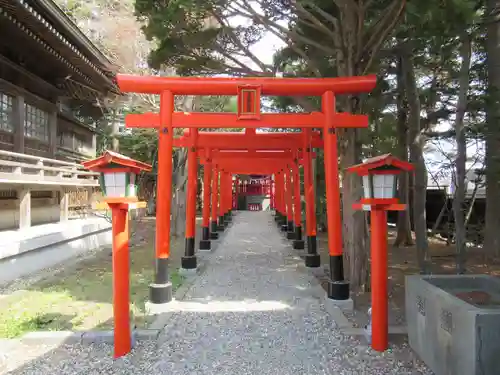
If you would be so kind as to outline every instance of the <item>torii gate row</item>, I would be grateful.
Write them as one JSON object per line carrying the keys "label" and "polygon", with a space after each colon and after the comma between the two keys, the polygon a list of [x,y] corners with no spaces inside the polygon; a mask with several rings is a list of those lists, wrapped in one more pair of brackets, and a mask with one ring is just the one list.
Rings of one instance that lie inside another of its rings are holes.
{"label": "torii gate row", "polygon": [[[198,152],[198,156],[213,155],[217,152],[223,153],[232,158],[241,156],[243,153],[236,155],[234,148],[239,148],[245,150],[244,155],[254,154],[254,158],[267,157],[264,152],[253,149],[254,145],[258,145],[262,148],[268,147],[276,152],[280,147],[291,151],[290,146],[293,141],[293,149],[301,150],[298,156],[300,163],[309,166],[304,174],[304,185],[308,186],[307,181],[312,181],[310,163],[316,154],[310,151],[314,147],[323,147],[323,142],[319,132],[306,128],[299,133],[295,132],[275,133],[256,133],[254,129],[245,129],[245,133],[211,132],[198,132],[194,129],[185,129],[183,137],[174,140],[174,145],[185,147],[192,147],[199,146],[199,140],[203,138],[202,145],[207,143],[224,149],[218,150],[211,150],[205,147]],[[316,267],[320,265],[320,259],[317,253],[315,206],[312,184],[306,191],[306,223],[308,236],[307,236],[309,255],[305,259],[307,266]],[[289,229],[286,237],[293,237],[293,225],[276,210],[278,224]],[[310,157],[303,162],[303,157],[309,153]],[[299,249],[301,245],[299,241],[295,246]],[[281,156],[286,150],[279,150]],[[203,246],[209,246],[205,242]],[[230,143],[230,149],[227,148]]]}
{"label": "torii gate row", "polygon": [[[320,267],[320,258],[317,252],[315,207],[313,188],[312,184],[311,165],[312,158],[316,158],[316,154],[310,150],[315,146],[322,147],[322,140],[317,132],[313,132],[309,129],[302,129],[302,133],[264,133],[256,134],[254,129],[246,129],[245,133],[209,132],[196,132],[195,130],[189,129],[184,131],[183,143],[175,143],[187,147],[191,146],[199,139],[200,133],[204,137],[209,138],[212,145],[217,139],[220,143],[219,147],[230,145],[230,149],[215,150],[207,148],[197,149],[201,164],[205,164],[207,156],[212,160],[216,160],[217,155],[224,156],[231,159],[235,159],[243,156],[248,157],[252,155],[252,159],[257,159],[270,157],[279,158],[297,157],[300,164],[304,166],[304,180],[306,204],[306,222],[308,255],[304,258],[307,267]],[[276,221],[281,228],[287,230],[287,239],[295,238],[293,245],[295,249],[305,248],[301,239],[301,225],[294,225],[294,220],[289,220],[285,211],[281,212],[279,207],[276,211]],[[269,147],[275,148],[277,142],[287,150],[274,150],[270,152],[265,151],[249,150],[252,143],[262,145],[261,139],[273,140]],[[201,249],[210,248],[209,236],[216,238],[216,233],[209,234],[209,228],[206,224],[203,228],[203,237],[199,244]],[[290,151],[289,144],[293,138],[294,143],[293,148],[301,147],[295,155]],[[232,150],[237,139],[240,145],[245,151],[238,151]],[[244,174],[254,173],[253,169],[244,169],[237,173]],[[212,231],[215,232],[217,227],[216,223],[211,223]],[[301,145],[295,142],[300,136]]]}
{"label": "torii gate row", "polygon": [[[306,130],[313,128],[321,128],[323,136],[328,228],[328,242],[330,257],[330,277],[327,294],[330,299],[344,300],[349,298],[349,284],[345,281],[343,272],[342,227],[341,217],[336,128],[357,128],[368,127],[368,116],[336,112],[335,103],[335,94],[354,94],[371,91],[376,86],[376,76],[336,78],[273,78],[155,77],[136,76],[117,74],[117,82],[122,93],[130,92],[160,95],[160,114],[127,115],[127,127],[144,127],[157,128],[159,137],[158,148],[156,258],[155,281],[150,286],[150,298],[152,303],[164,303],[172,300],[172,286],[169,280],[168,267],[168,260],[170,252],[170,221],[172,186],[172,149],[174,145],[174,128],[277,128],[299,128]],[[174,112],[174,95],[237,95],[237,113],[194,113]],[[307,114],[277,113],[261,113],[260,102],[262,95],[289,96],[322,96],[322,111]],[[196,152],[189,152],[192,161],[191,167],[196,174]],[[188,202],[189,217],[194,217],[195,205]],[[195,194],[194,183],[188,195]],[[282,174],[278,173],[276,177],[281,178]],[[187,201],[195,202],[194,198]],[[196,266],[196,260],[192,263]]]}
{"label": "torii gate row", "polygon": [[[230,149],[211,149],[207,147],[203,148],[198,147],[200,135],[197,129],[191,129],[186,132],[187,136],[183,138],[184,143],[176,143],[179,139],[174,139],[174,144],[189,148],[188,165],[195,165],[198,158],[200,163],[205,165],[205,177],[204,186],[208,187],[210,183],[207,165],[217,168],[222,172],[231,169],[240,168],[244,164],[247,168],[231,173],[248,174],[260,169],[262,173],[273,174],[277,165],[277,161],[294,160],[301,163],[307,152],[302,151],[300,142],[303,142],[304,135],[299,133],[289,133],[283,134],[279,137],[272,133],[256,134],[254,130],[247,129],[245,133],[231,134],[222,132],[216,133],[204,132],[203,137],[210,140],[209,144],[213,145],[216,140],[222,141],[226,148],[230,145]],[[221,203],[218,212],[212,211],[212,219],[210,223],[210,211],[208,207],[204,210],[204,221],[202,225],[202,237],[199,250],[210,250],[211,246],[210,238],[218,238],[217,231],[224,230],[226,221],[230,220],[230,213],[232,205],[232,185],[231,192],[225,192],[221,188]],[[191,206],[189,202],[186,208],[186,226],[185,255],[181,260],[182,269],[196,268],[195,240],[194,213],[190,208]],[[293,244],[298,248],[304,248],[300,225],[294,226],[291,218],[284,227],[288,230],[287,237],[298,240]],[[188,199],[196,199],[193,195],[189,194],[189,190],[197,191],[196,184],[197,175],[194,169],[188,171]],[[263,138],[273,142],[268,146],[273,147],[273,151],[267,151],[251,149]],[[210,202],[209,194],[204,196],[204,206],[209,206]],[[236,139],[243,150],[238,151],[233,150]],[[284,149],[276,149],[277,140]],[[261,166],[273,166],[269,171]],[[319,146],[321,139],[317,138],[315,144]],[[287,208],[291,216],[292,206]],[[286,213],[285,205],[282,213]],[[208,188],[204,192],[208,194]],[[316,154],[308,152],[313,156]],[[298,202],[300,207],[300,196]]]}
{"label": "torii gate row", "polygon": [[[229,219],[232,208],[232,174],[246,174],[255,173],[271,175],[286,167],[293,159],[275,158],[267,158],[257,159],[261,163],[251,164],[247,163],[251,161],[256,162],[254,158],[241,158],[237,159],[220,159],[204,158],[200,160],[204,167],[203,217],[202,228],[202,237],[199,250],[211,250],[211,239],[218,238],[218,231],[223,231]],[[196,258],[194,246],[195,240],[195,221],[193,217],[194,211],[187,209],[186,220],[186,240],[185,255],[181,261],[182,267],[190,267]],[[196,192],[197,176],[196,168],[190,167],[188,159],[188,197],[187,208],[196,204],[196,195],[189,192]],[[247,169],[241,166],[247,164]],[[191,151],[189,156],[196,153]]]}
{"label": "torii gate row", "polygon": [[[295,153],[261,152],[268,157],[253,158],[251,154],[242,157],[243,152],[227,152],[232,156],[228,158],[211,157],[207,158],[200,158],[200,163],[205,167],[204,186],[209,186],[210,167],[221,173],[238,174],[250,174],[277,175],[282,172],[287,176],[286,185],[277,185],[271,195],[271,207],[276,209],[285,220],[278,220],[279,225],[287,232],[287,238],[294,240],[293,245],[294,249],[304,249],[305,245],[302,236],[299,165],[305,161],[293,157]],[[204,205],[203,236],[200,242],[200,249],[205,250],[210,249],[209,217],[209,209],[205,208],[209,203],[209,192],[205,190],[203,199]],[[315,266],[318,261],[316,246],[310,246],[310,256],[306,258],[306,266]],[[224,225],[219,222],[219,227],[214,221],[215,215],[212,215],[212,232]],[[309,224],[308,238],[316,235]],[[283,196],[279,194],[283,191],[287,194]],[[276,154],[283,154],[277,158]],[[227,215],[226,211],[223,216]]]}

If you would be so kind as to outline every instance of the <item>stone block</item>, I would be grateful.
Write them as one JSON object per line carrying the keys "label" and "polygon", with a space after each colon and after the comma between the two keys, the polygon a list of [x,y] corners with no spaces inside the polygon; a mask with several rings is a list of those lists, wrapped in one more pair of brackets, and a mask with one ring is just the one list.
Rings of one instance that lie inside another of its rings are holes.
{"label": "stone block", "polygon": [[485,275],[435,275],[429,276],[413,275],[406,278],[406,312],[409,344],[412,348],[436,375],[493,375],[499,373],[500,363],[500,307],[500,279]]}
{"label": "stone block", "polygon": [[160,330],[158,329],[135,329],[133,333],[134,338],[138,341],[143,340],[149,340],[156,341],[158,337]]}
{"label": "stone block", "polygon": [[341,311],[352,312],[354,309],[354,304],[353,299],[349,298],[345,300],[337,300],[329,298],[325,298],[325,306],[327,306],[327,309],[331,307],[332,308],[337,308],[341,310]]}
{"label": "stone block", "polygon": [[186,277],[193,277],[197,275],[198,269],[198,268],[187,269],[183,268],[179,268],[179,275]]}
{"label": "stone block", "polygon": [[24,335],[20,339],[22,343],[27,344],[45,345],[58,344],[77,344],[81,343],[82,339],[82,332],[62,331],[40,331],[38,332],[30,332]]}
{"label": "stone block", "polygon": [[107,343],[112,344],[114,341],[114,332],[112,331],[87,331],[89,332],[85,332],[82,336],[82,343],[85,344],[89,344],[96,343],[98,344],[103,343]]}

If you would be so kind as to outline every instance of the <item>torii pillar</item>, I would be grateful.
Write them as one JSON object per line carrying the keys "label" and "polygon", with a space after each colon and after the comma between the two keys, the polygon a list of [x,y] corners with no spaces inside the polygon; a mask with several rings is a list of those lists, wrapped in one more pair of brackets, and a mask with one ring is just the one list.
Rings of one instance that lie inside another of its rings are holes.
{"label": "torii pillar", "polygon": [[211,204],[210,206],[212,175],[212,164],[209,152],[208,151],[207,159],[204,165],[204,170],[203,201],[202,216],[203,214],[202,223],[202,239],[200,240],[199,249],[203,251],[211,250],[210,229],[210,212]]}
{"label": "torii pillar", "polygon": [[212,174],[211,205],[211,230],[210,239],[215,240],[219,238],[218,229],[218,194],[219,176],[219,172],[217,166],[213,164]]}
{"label": "torii pillar", "polygon": [[233,208],[236,212],[238,210],[239,192],[240,181],[238,176],[237,175],[234,181],[234,198],[235,202],[234,203]]}
{"label": "torii pillar", "polygon": [[301,202],[300,185],[300,181],[299,166],[297,158],[292,164],[294,194],[293,198],[294,214],[294,219],[295,233],[293,243],[293,248],[297,250],[303,250],[305,245],[302,236],[302,215]]}
{"label": "torii pillar", "polygon": [[219,192],[219,198],[218,203],[219,201],[218,212],[218,225],[217,229],[219,232],[223,232],[225,228],[224,213],[224,207],[226,202],[224,184],[224,173],[221,169],[221,171],[219,171],[219,181],[218,185],[219,189],[218,194]]}
{"label": "torii pillar", "polygon": [[197,172],[198,168],[196,143],[199,129],[193,128],[190,131],[192,136],[190,138],[192,143],[188,153],[188,176],[187,191],[186,214],[185,245],[185,254],[181,259],[181,270],[197,270],[197,260],[195,252],[196,212],[197,186]]}
{"label": "torii pillar", "polygon": [[276,220],[278,227],[281,228],[286,222],[286,216],[284,194],[284,177],[283,170],[275,174],[275,186],[276,208],[276,214],[277,212]]}
{"label": "torii pillar", "polygon": [[[171,229],[171,199],[157,199],[157,212],[163,212],[169,214],[157,215],[156,230],[156,259],[154,281],[150,286],[150,301],[154,304],[160,304],[172,301],[172,286],[169,275],[170,239]],[[173,147],[173,130],[172,115],[174,111],[174,94],[170,91],[163,91],[160,96],[160,126],[158,132],[158,163],[157,186],[157,197],[165,196],[170,198],[172,195],[172,185],[171,181],[173,169],[172,161]]]}
{"label": "torii pillar", "polygon": [[226,197],[226,209],[224,214],[224,218],[227,225],[228,224],[232,222],[232,204],[233,202],[232,197],[233,197],[232,190],[233,192],[232,174],[227,172],[225,181]]}
{"label": "torii pillar", "polygon": [[310,129],[302,128],[303,136],[303,148],[305,151],[303,167],[304,181],[304,192],[306,203],[306,230],[307,252],[305,256],[305,267],[314,268],[320,267],[321,263],[320,256],[317,251],[317,244],[316,233],[317,229],[316,218],[315,200],[313,184],[312,167],[312,150],[310,142],[311,132],[310,134]]}
{"label": "torii pillar", "polygon": [[288,240],[293,238],[293,210],[292,206],[293,204],[292,192],[290,167],[288,164],[284,173],[285,189],[286,215],[286,225],[282,225],[282,231],[286,231]]}

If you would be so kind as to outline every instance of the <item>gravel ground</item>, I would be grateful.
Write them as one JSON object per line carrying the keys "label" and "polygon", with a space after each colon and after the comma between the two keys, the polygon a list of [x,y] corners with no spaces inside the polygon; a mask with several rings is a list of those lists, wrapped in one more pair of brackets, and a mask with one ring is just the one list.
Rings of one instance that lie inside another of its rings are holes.
{"label": "gravel ground", "polygon": [[25,347],[20,344],[0,344],[0,372],[11,374],[200,374],[206,375],[243,374],[275,375],[288,374],[371,374],[432,374],[417,361],[407,347],[392,346],[390,350],[382,354],[374,352],[365,344],[353,338],[341,335],[321,304],[321,300],[311,292],[311,287],[318,283],[314,277],[297,269],[300,259],[294,255],[289,243],[280,236],[269,214],[264,212],[240,212],[234,219],[234,224],[211,259],[206,271],[196,281],[183,301],[172,303],[174,313],[165,332],[156,343],[140,342],[131,354],[113,362],[110,345],[43,347]]}

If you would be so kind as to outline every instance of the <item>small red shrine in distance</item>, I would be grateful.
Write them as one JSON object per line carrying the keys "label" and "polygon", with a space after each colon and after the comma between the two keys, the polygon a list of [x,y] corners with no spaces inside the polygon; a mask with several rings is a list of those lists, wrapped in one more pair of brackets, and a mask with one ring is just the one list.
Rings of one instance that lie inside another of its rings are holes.
{"label": "small red shrine in distance", "polygon": [[[189,165],[197,165],[199,148],[212,152],[220,149],[229,150],[232,144],[206,140],[198,130],[202,128],[245,128],[249,138],[262,136],[248,131],[258,128],[297,128],[302,130],[299,136],[280,133],[262,148],[261,143],[252,140],[240,141],[237,148],[254,152],[274,148],[280,150],[305,151],[304,178],[307,204],[306,225],[315,224],[313,205],[312,178],[310,172],[312,129],[317,128],[322,130],[325,155],[325,169],[330,265],[330,277],[327,294],[330,299],[344,300],[349,298],[349,284],[344,280],[340,194],[338,177],[337,128],[360,128],[369,126],[367,116],[336,112],[334,95],[367,93],[376,86],[376,76],[336,78],[260,78],[150,77],[127,75],[117,75],[117,81],[121,91],[160,95],[160,114],[127,115],[126,123],[128,127],[148,127],[158,129],[159,142],[158,157],[156,253],[156,265],[154,281],[150,287],[150,298],[152,303],[165,303],[172,299],[168,268],[168,260],[170,252],[170,219],[172,188],[172,150],[174,143],[173,128],[189,128],[189,140],[181,146],[189,148]],[[215,207],[214,203],[219,206],[219,214],[226,215],[231,206],[232,174],[270,174],[274,176],[275,196],[277,203],[286,209],[287,226],[294,220],[293,201],[293,188],[298,156],[284,164],[280,170],[266,170],[266,159],[249,156],[244,162],[237,164],[208,157],[206,161],[212,170],[212,188],[221,193],[214,197],[212,193],[212,222]],[[198,113],[176,112],[174,106],[174,95],[237,95],[238,113]],[[260,98],[267,95],[278,96],[322,96],[322,108],[320,112],[304,113],[260,113]],[[194,225],[196,176],[194,167],[189,167],[187,214],[189,242],[183,267],[196,267],[196,257],[194,253]],[[315,228],[308,228],[307,233],[311,236],[311,248],[315,248]]]}

